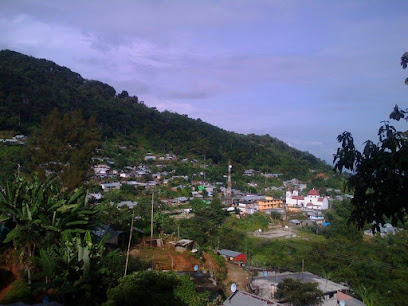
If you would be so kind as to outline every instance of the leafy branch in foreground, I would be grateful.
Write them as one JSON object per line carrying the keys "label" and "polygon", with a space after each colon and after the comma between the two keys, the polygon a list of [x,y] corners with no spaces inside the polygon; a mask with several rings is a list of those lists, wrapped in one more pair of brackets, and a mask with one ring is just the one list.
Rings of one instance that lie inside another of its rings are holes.
{"label": "leafy branch in foreground", "polygon": [[[353,138],[348,131],[338,136],[337,140],[341,145],[334,157],[334,170],[341,171],[345,169],[352,172],[351,176],[347,179],[345,187],[354,192],[354,197],[351,201],[352,207],[351,220],[357,223],[358,227],[362,228],[367,223],[373,223],[373,229],[379,230],[379,224],[383,224],[389,221],[395,226],[399,221],[404,222],[408,211],[408,133],[399,131],[388,121],[384,121],[378,132],[379,141],[376,145],[371,140],[366,141],[363,151],[359,152],[355,147]],[[389,118],[398,121],[406,117],[408,111],[395,106]],[[401,65],[405,69],[408,63],[408,52],[401,57]]]}

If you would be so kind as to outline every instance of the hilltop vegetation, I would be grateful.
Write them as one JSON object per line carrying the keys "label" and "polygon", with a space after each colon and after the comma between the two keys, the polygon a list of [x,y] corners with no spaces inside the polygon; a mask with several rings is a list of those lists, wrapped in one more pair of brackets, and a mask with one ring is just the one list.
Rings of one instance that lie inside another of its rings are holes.
{"label": "hilltop vegetation", "polygon": [[244,135],[226,131],[197,119],[167,111],[160,112],[155,108],[148,107],[135,96],[129,96],[126,91],[117,94],[114,88],[102,82],[84,79],[79,74],[45,59],[39,59],[4,49],[0,54],[0,130],[12,130],[16,133],[31,134],[39,124],[42,117],[57,108],[61,114],[79,109],[82,109],[85,118],[95,117],[102,139],[114,139],[125,145],[131,145],[142,152],[172,153],[183,156],[204,156],[215,164],[226,163],[230,158],[235,164],[263,171],[267,170],[282,173],[288,177],[308,178],[310,169],[328,172],[331,168],[325,163],[307,152],[302,152],[269,135],[258,136],[253,134]]}

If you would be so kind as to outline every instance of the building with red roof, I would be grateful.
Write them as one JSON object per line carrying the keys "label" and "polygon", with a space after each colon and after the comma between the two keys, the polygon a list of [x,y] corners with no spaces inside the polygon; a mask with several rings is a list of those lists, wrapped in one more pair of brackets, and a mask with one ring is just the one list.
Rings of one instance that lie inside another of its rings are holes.
{"label": "building with red roof", "polygon": [[292,193],[289,187],[286,193],[286,205],[290,207],[318,210],[323,210],[328,209],[328,197],[321,197],[319,191],[313,188],[307,194],[307,196],[300,196],[297,189],[294,189]]}

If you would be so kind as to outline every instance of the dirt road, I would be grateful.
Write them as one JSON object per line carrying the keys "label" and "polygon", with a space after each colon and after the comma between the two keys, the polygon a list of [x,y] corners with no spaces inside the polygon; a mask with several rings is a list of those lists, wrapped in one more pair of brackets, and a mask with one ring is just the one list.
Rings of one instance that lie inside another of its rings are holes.
{"label": "dirt road", "polygon": [[237,287],[237,289],[241,291],[248,292],[247,286],[249,281],[249,273],[240,266],[236,264],[226,261],[227,274],[227,278],[224,282],[224,284],[227,290],[226,294],[229,295],[231,294],[230,287],[231,283],[235,283]]}

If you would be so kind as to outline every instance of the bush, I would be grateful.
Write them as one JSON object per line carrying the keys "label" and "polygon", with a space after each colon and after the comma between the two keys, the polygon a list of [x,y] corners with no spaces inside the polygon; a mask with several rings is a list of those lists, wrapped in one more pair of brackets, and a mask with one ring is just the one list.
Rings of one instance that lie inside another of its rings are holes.
{"label": "bush", "polygon": [[31,292],[29,287],[27,283],[23,281],[14,281],[12,285],[12,289],[6,293],[4,297],[0,302],[0,303],[5,304],[7,304],[19,302],[26,302],[26,303],[30,302],[31,296]]}
{"label": "bush", "polygon": [[118,287],[113,288],[108,291],[108,299],[106,305],[194,305],[206,305],[209,295],[207,292],[199,294],[195,292],[193,283],[186,277],[182,277],[172,272],[148,271],[141,271],[120,278]]}

